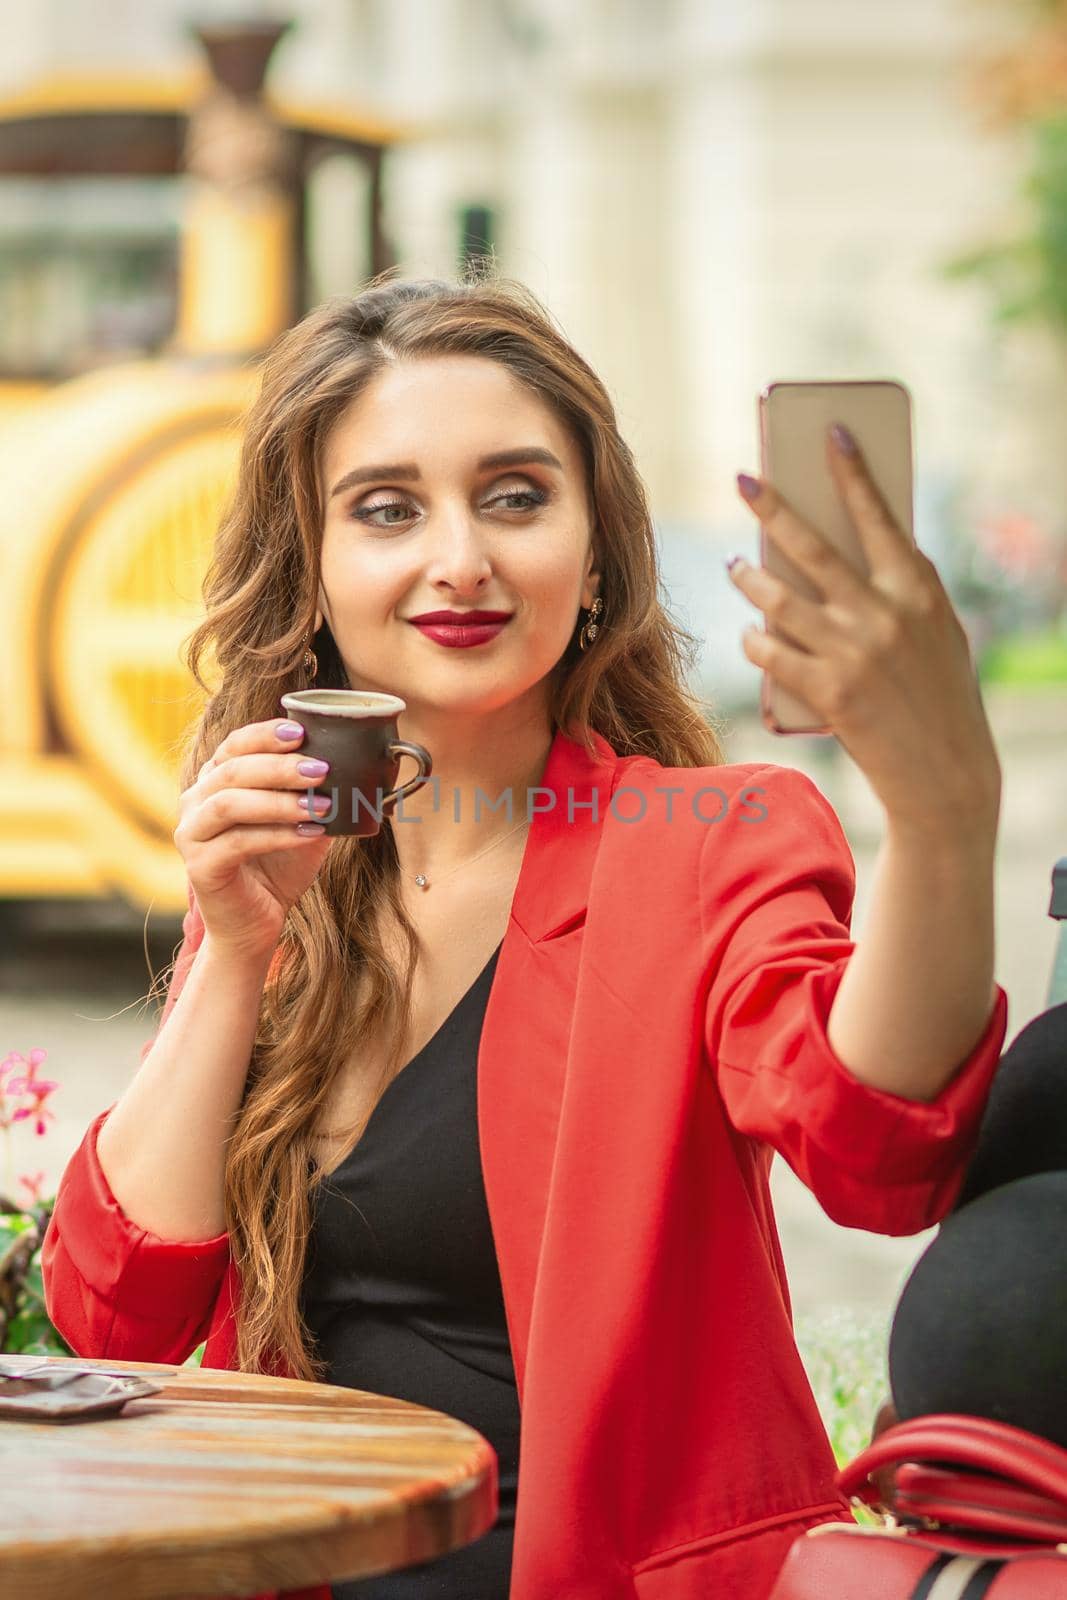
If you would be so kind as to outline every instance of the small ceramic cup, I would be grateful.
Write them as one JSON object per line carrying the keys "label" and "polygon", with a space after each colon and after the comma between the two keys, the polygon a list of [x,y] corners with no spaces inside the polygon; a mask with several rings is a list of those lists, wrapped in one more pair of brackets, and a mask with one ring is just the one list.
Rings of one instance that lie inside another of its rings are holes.
{"label": "small ceramic cup", "polygon": [[[311,812],[311,819],[322,822],[328,836],[373,836],[398,801],[424,784],[432,772],[432,757],[424,747],[397,738],[397,719],[407,704],[397,696],[360,690],[308,689],[283,694],[281,704],[288,716],[306,730],[298,750],[302,757],[327,760],[331,766],[321,785],[308,784],[308,792],[332,799],[331,811],[320,816]],[[418,763],[418,773],[402,785],[394,789],[400,758],[406,754]]]}

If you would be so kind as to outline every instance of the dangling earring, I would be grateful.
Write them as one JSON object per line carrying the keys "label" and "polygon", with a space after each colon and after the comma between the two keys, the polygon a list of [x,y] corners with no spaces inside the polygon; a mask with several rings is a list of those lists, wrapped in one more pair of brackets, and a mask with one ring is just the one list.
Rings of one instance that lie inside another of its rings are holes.
{"label": "dangling earring", "polygon": [[585,650],[588,644],[594,641],[599,631],[598,620],[603,610],[603,600],[597,595],[589,609],[589,615],[579,634],[579,644],[581,649]]}
{"label": "dangling earring", "polygon": [[318,669],[317,655],[310,647],[311,632],[305,637],[305,650],[302,664],[312,681],[316,677]]}

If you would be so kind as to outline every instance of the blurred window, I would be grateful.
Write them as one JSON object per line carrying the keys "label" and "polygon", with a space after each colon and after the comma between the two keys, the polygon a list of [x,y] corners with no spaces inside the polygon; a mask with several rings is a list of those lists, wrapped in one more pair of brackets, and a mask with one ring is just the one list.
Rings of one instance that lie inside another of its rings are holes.
{"label": "blurred window", "polygon": [[481,261],[492,255],[494,244],[494,229],[495,219],[492,210],[486,205],[475,204],[465,206],[460,210],[459,227],[460,236],[459,263],[461,270],[473,262]]}
{"label": "blurred window", "polygon": [[357,154],[338,152],[320,158],[309,174],[306,190],[305,238],[308,276],[307,295],[309,307],[335,295],[354,294],[371,274],[372,192],[371,173],[365,160]]}
{"label": "blurred window", "polygon": [[110,361],[154,353],[168,340],[176,320],[178,242],[183,180],[179,178],[79,177],[68,179],[0,179],[0,377],[60,378]]}

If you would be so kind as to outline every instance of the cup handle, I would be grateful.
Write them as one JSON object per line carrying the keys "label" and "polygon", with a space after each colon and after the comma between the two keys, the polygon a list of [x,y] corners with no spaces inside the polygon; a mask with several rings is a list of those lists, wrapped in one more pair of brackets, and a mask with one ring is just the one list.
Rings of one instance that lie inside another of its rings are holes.
{"label": "cup handle", "polygon": [[391,811],[395,803],[423,785],[432,772],[432,757],[426,749],[418,744],[401,740],[392,740],[388,746],[389,757],[408,755],[418,763],[419,771],[402,785],[383,796],[381,807],[383,814],[387,808]]}

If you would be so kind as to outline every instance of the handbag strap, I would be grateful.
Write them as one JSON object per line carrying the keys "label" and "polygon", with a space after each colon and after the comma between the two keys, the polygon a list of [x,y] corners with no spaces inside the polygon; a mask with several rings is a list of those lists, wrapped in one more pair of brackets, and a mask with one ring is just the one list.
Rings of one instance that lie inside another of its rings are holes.
{"label": "handbag strap", "polygon": [[978,1417],[938,1412],[888,1428],[837,1474],[837,1485],[844,1494],[874,1504],[880,1501],[879,1489],[868,1480],[874,1471],[906,1461],[931,1461],[974,1468],[1012,1481],[1047,1496],[1067,1508],[1067,1452],[1048,1440],[1020,1428]]}

